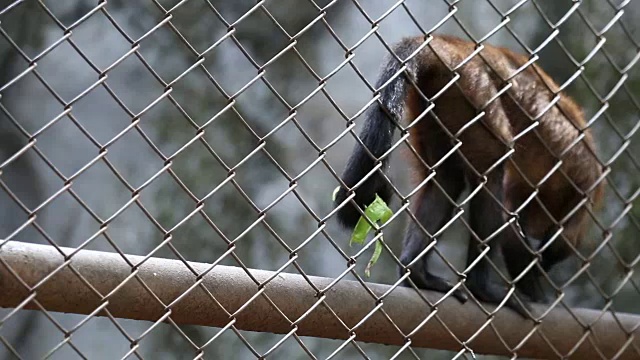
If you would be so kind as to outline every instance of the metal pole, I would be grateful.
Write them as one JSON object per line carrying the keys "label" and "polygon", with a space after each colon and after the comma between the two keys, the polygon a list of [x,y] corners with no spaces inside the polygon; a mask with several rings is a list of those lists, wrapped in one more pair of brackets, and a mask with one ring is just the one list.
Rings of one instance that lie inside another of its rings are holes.
{"label": "metal pole", "polygon": [[[409,334],[430,315],[430,309],[414,290],[398,287],[383,299],[383,308],[388,318],[378,310],[355,329],[349,330],[366,317],[377,304],[359,282],[341,280],[326,292],[324,302],[297,321],[319,301],[317,294],[302,275],[256,270],[250,270],[253,277],[261,283],[272,278],[263,288],[269,300],[262,295],[255,296],[260,288],[242,268],[218,265],[203,277],[202,286],[192,288],[198,277],[180,260],[150,258],[137,268],[136,277],[132,266],[141,262],[144,257],[127,255],[128,263],[117,253],[80,250],[67,259],[55,247],[10,241],[0,248],[0,307],[16,308],[31,294],[46,310],[66,313],[89,314],[108,301],[107,309],[116,317],[141,320],[156,321],[168,312],[175,323],[223,327],[233,320],[236,329],[287,334],[297,325],[297,335],[347,340],[353,333],[359,341],[403,346],[408,340],[399,331]],[[620,359],[638,358],[635,349],[640,348],[640,316],[583,309],[572,309],[572,314],[562,309],[552,310],[533,333],[517,350],[512,351],[534,327],[533,321],[526,321],[509,311],[500,311],[478,335],[471,339],[472,335],[486,323],[488,317],[471,301],[463,305],[451,298],[438,305],[437,314],[409,338],[412,346],[459,351],[465,346],[480,354],[514,355],[539,358],[557,358],[568,354],[580,359],[610,358],[619,352]],[[321,289],[326,288],[334,279],[311,277],[312,284]],[[391,289],[389,285],[367,284],[378,297]],[[203,263],[188,263],[199,275],[211,266]],[[424,291],[423,295],[434,302],[443,294]],[[67,260],[86,282],[67,266],[60,267]],[[37,309],[37,305],[29,301],[23,309]],[[65,254],[71,254],[75,249],[61,248]],[[96,316],[105,316],[101,310]]]}

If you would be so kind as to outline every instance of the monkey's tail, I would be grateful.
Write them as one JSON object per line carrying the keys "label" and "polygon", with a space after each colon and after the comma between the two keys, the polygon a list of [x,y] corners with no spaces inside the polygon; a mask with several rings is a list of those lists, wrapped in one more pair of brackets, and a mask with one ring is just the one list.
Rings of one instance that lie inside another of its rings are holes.
{"label": "monkey's tail", "polygon": [[[348,190],[355,190],[354,200],[362,210],[374,200],[377,193],[387,204],[392,194],[391,186],[382,174],[388,168],[389,156],[380,157],[391,148],[396,125],[403,119],[406,98],[408,94],[408,88],[411,84],[406,77],[408,73],[414,80],[418,78],[418,53],[403,64],[391,56],[387,56],[376,84],[380,97],[366,112],[364,125],[359,137],[368,151],[358,142],[355,146],[342,176],[342,180],[349,189],[340,188],[333,203],[335,207],[340,206],[349,195]],[[337,213],[338,222],[347,227],[353,228],[362,214],[350,203],[346,203]],[[419,48],[422,42],[417,38],[410,38],[404,40],[396,45],[393,50],[400,60],[406,60]],[[355,189],[351,189],[366,176],[369,176],[362,184]],[[370,174],[378,162],[382,163],[380,169]],[[406,66],[405,72],[400,71]]]}

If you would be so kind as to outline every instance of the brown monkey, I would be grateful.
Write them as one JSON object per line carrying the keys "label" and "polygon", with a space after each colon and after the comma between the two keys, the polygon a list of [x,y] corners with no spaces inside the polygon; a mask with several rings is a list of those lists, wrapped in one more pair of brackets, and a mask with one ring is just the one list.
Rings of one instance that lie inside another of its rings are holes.
{"label": "brown monkey", "polygon": [[[600,203],[603,191],[602,168],[594,153],[594,143],[580,109],[569,97],[558,93],[558,87],[535,63],[524,66],[530,59],[507,49],[485,45],[478,55],[468,58],[477,48],[476,44],[453,37],[435,36],[408,38],[394,46],[394,52],[403,63],[392,57],[387,58],[376,85],[379,98],[367,111],[363,129],[342,177],[347,188],[339,188],[334,205],[339,208],[337,216],[340,223],[350,228],[354,227],[365,206],[372,202],[376,194],[388,202],[392,194],[391,187],[383,174],[388,167],[388,156],[381,157],[391,148],[394,130],[406,114],[411,123],[421,117],[410,129],[409,141],[419,156],[412,164],[420,183],[433,172],[440,188],[430,181],[410,200],[419,225],[411,221],[403,242],[400,275],[407,271],[406,267],[427,247],[430,236],[442,228],[449,219],[455,206],[449,199],[456,200],[467,185],[474,189],[483,186],[471,199],[469,225],[472,231],[467,260],[468,266],[479,256],[484,244],[499,246],[511,277],[517,279],[538,254],[541,260],[516,282],[517,289],[534,301],[546,300],[539,282],[540,268],[546,271],[569,256],[584,236],[588,221],[588,208]],[[491,265],[484,259],[477,263],[467,275],[465,285],[478,300],[494,303],[502,302],[508,289],[489,281]],[[410,278],[417,287],[445,292],[453,287],[446,280],[428,271],[426,254],[412,265]],[[511,296],[506,305],[526,317],[526,310]],[[467,301],[466,295],[458,289],[454,294],[461,302]],[[345,199],[355,191],[354,201],[361,210]],[[451,156],[440,162],[458,143],[459,147]],[[450,82],[459,75],[455,85]]]}

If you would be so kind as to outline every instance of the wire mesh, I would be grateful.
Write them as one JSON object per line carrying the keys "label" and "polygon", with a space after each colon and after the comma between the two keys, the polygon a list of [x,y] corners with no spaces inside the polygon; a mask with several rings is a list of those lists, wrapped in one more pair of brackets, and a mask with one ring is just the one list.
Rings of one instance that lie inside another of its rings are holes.
{"label": "wire mesh", "polygon": [[[3,358],[268,358],[477,358],[472,342],[484,331],[492,331],[514,359],[521,344],[508,344],[493,323],[497,315],[525,298],[516,284],[537,269],[551,298],[542,307],[542,312],[529,315],[535,324],[521,342],[538,335],[553,348],[542,327],[548,312],[585,307],[609,314],[638,313],[638,280],[635,271],[640,252],[635,238],[640,234],[639,89],[638,3],[627,1],[561,1],[521,0],[360,2],[355,0],[327,1],[101,1],[96,2],[5,1],[1,4],[0,139],[0,263],[20,281],[20,269],[11,269],[1,250],[11,243],[29,242],[51,246],[65,260],[37,283],[22,283],[27,293],[19,307],[1,310],[0,325]],[[405,120],[387,118],[399,134],[384,154],[366,154],[374,165],[366,177],[380,177],[389,158],[392,168],[382,176],[391,187],[392,219],[376,230],[363,247],[348,246],[351,234],[337,225],[330,192],[340,185],[349,196],[338,208],[354,205],[360,184],[347,184],[340,178],[352,148],[364,142],[360,132],[368,109],[380,106],[385,84],[376,84],[379,66],[385,57],[405,66],[392,79],[407,77],[411,90],[434,78],[443,85],[431,94],[418,94],[425,110]],[[101,293],[73,263],[74,256],[84,249],[116,253],[130,266],[131,274],[121,283],[138,282],[164,311],[154,322],[116,318],[110,308],[110,294]],[[215,307],[221,294],[205,285],[206,276],[223,264],[238,267],[254,281],[255,293],[245,306],[225,310],[230,321],[222,328],[177,324],[172,317],[175,305],[192,292],[205,292]],[[359,341],[358,330],[373,316],[383,316],[394,326],[384,300],[406,284],[433,312],[408,333],[395,326],[405,346],[383,346]],[[482,306],[482,326],[469,330],[467,339],[452,335],[460,347],[455,353],[413,347],[412,336],[429,323],[449,327],[439,314],[440,304],[461,292],[471,298],[464,306]],[[470,50],[453,63],[439,55],[447,70],[426,79],[411,79],[410,59],[398,57],[396,44],[405,36],[423,36],[417,58],[434,47],[434,34],[453,34],[468,42]],[[497,252],[496,238],[511,229],[524,241],[523,221],[537,222],[526,209],[535,206],[553,225],[540,248],[527,250],[528,261],[521,276],[510,276]],[[61,314],[49,310],[38,301],[38,289],[68,269],[101,301],[90,315]],[[512,103],[526,114],[531,126],[514,130],[502,154],[479,170],[469,158],[469,143],[485,150],[491,141],[476,138],[485,124]],[[151,259],[160,257],[180,260],[193,276],[187,289],[167,302],[158,297],[138,273]],[[283,272],[300,274],[318,299],[300,318],[290,318],[266,292],[272,282]],[[354,324],[344,323],[327,301],[335,285],[353,279],[372,296],[367,315]],[[519,174],[529,174],[531,165],[544,169],[517,207],[502,202],[501,195],[484,191],[505,163]],[[237,328],[236,319],[256,299],[266,300],[289,327],[284,334],[254,333]],[[584,111],[585,124],[573,123],[574,136],[558,154],[558,144],[545,142],[544,116],[570,119],[562,103],[570,94]],[[552,244],[568,243],[571,215],[583,211],[589,226],[580,246],[571,246],[571,258],[548,272],[541,269]],[[300,336],[299,323],[318,307],[328,311],[343,326],[342,341]],[[479,301],[470,287],[470,276],[482,264],[488,264],[494,282],[505,288],[503,301],[495,308]],[[564,200],[560,191],[553,200],[538,195],[558,176],[582,193],[582,199],[557,219],[550,203]],[[473,204],[488,194],[505,215],[501,225],[484,236],[479,233]],[[452,132],[448,124],[446,94],[457,91],[466,96],[476,111]],[[424,296],[415,280],[428,260],[431,272],[448,278],[452,283],[435,302]],[[530,150],[517,145],[522,138],[541,138],[542,149],[552,154],[554,164],[519,164],[513,159]],[[550,94],[547,102],[530,114],[514,90],[535,73],[547,87],[533,88],[524,95]],[[507,73],[486,56],[493,45],[507,46],[527,59]],[[573,161],[596,162],[599,175],[587,189],[575,184],[566,164]],[[443,194],[434,204],[452,209],[435,229],[428,229],[430,215],[416,209],[433,189]],[[440,176],[452,161],[471,168],[466,191],[451,197],[452,180]],[[408,261],[400,254],[406,226],[425,245]],[[442,154],[424,156],[420,147],[426,139],[451,143]],[[368,277],[362,273],[378,240],[382,246],[382,256]],[[629,336],[618,353],[639,356],[631,331],[620,326]],[[597,146],[577,160],[565,155],[581,148],[592,135]],[[590,199],[600,186],[606,189],[602,209],[590,207]],[[441,128],[437,139],[419,132],[425,122]],[[368,282],[391,284],[389,292],[377,296]],[[590,324],[584,324],[584,332],[572,349],[592,340]],[[274,271],[274,275],[258,281],[250,268]],[[313,283],[311,275],[332,279],[325,288]],[[481,84],[482,76],[502,85],[494,89]],[[194,268],[189,261],[210,264],[204,271]],[[484,97],[485,103],[475,102],[473,88]],[[559,84],[546,83],[542,68]],[[558,359],[572,354],[555,349]],[[595,341],[596,357],[612,357],[599,351]],[[468,260],[466,248],[478,248]],[[476,78],[468,68],[483,69]],[[132,263],[125,254],[141,256]]]}

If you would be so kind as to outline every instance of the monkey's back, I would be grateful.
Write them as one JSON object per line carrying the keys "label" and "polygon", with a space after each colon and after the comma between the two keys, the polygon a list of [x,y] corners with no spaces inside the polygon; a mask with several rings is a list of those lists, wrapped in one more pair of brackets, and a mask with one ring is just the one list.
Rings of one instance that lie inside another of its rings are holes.
{"label": "monkey's back", "polygon": [[[513,210],[530,199],[531,194],[535,192],[539,200],[534,200],[523,210],[531,228],[542,229],[560,225],[559,221],[570,213],[586,199],[592,204],[598,204],[602,196],[604,182],[600,180],[602,173],[601,166],[595,156],[595,144],[579,107],[566,95],[561,93],[556,83],[536,64],[527,64],[529,58],[508,49],[485,45],[480,54],[473,55],[476,45],[454,37],[436,35],[425,50],[420,53],[423,68],[429,69],[418,78],[418,83],[428,96],[432,96],[445,87],[456,73],[460,76],[456,86],[451,87],[435,100],[435,111],[452,133],[469,132],[479,125],[468,125],[478,111],[485,111],[483,122],[505,147],[504,154],[511,145],[515,151],[506,165],[505,185],[506,205]],[[466,154],[464,140],[461,149],[464,155],[473,158],[497,158],[496,154],[486,154],[482,148],[477,146],[468,146]],[[583,233],[570,234],[575,245]],[[423,42],[425,38],[417,37],[407,41]],[[469,135],[466,142],[480,141]],[[488,168],[488,164],[482,164],[480,172]],[[430,125],[424,125],[420,131],[424,132]],[[540,238],[547,234],[531,234]],[[585,211],[579,211],[583,220]],[[509,90],[500,94],[507,85]]]}
{"label": "monkey's back", "polygon": [[[588,199],[591,204],[598,204],[601,200],[604,184],[601,180],[602,168],[595,155],[596,147],[590,130],[587,126],[581,109],[569,96],[559,91],[557,84],[538,66],[533,64],[518,72],[529,59],[506,49],[488,48],[489,58],[498,63],[496,67],[499,76],[504,79],[510,79],[511,87],[501,99],[509,118],[514,138],[514,159],[507,168],[507,176],[520,180],[513,182],[515,186],[519,186],[523,197],[534,189],[538,190],[540,199],[550,213],[559,221],[578,205],[583,199]],[[550,220],[544,211],[536,211],[529,221],[547,222]]]}

